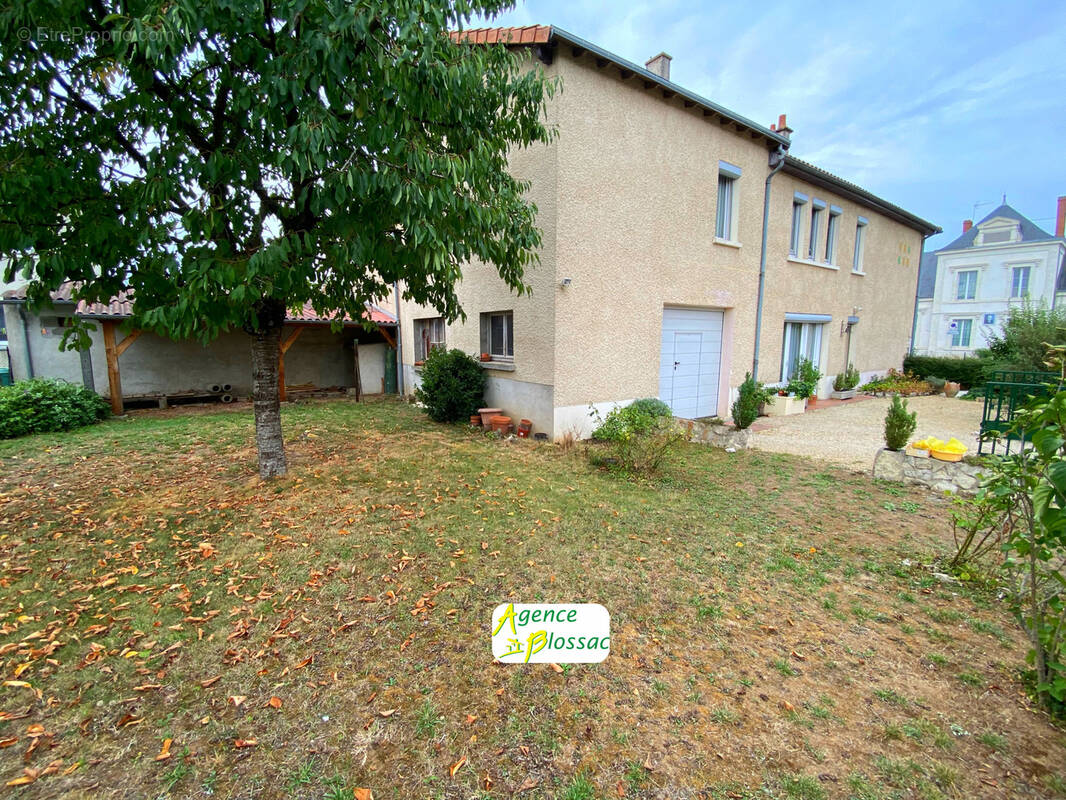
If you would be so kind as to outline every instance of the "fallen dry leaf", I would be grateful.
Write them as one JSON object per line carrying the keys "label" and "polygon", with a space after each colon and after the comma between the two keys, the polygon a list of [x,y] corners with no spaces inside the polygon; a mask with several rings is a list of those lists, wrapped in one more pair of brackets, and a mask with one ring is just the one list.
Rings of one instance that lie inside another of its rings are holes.
{"label": "fallen dry leaf", "polygon": [[520,787],[516,790],[516,794],[531,790],[532,789],[537,787],[539,782],[534,780],[530,778],[527,778]]}
{"label": "fallen dry leaf", "polygon": [[18,737],[11,737],[0,740],[0,749],[10,747],[18,742]]}
{"label": "fallen dry leaf", "polygon": [[453,778],[458,771],[466,764],[467,760],[466,756],[463,756],[449,768],[449,776]]}
{"label": "fallen dry leaf", "polygon": [[137,717],[127,713],[119,721],[116,727],[120,728],[138,725],[143,721],[143,717]]}
{"label": "fallen dry leaf", "polygon": [[207,688],[215,684],[221,679],[222,675],[217,675],[217,676],[201,681],[200,684],[202,688]]}
{"label": "fallen dry leaf", "polygon": [[564,671],[562,667],[554,662],[549,665],[551,669],[557,673],[561,673]]}
{"label": "fallen dry leaf", "polygon": [[234,743],[235,748],[241,749],[242,748],[254,747],[258,745],[257,739],[250,738],[248,739],[236,739]]}
{"label": "fallen dry leaf", "polygon": [[171,758],[170,748],[173,740],[169,738],[164,739],[160,753],[155,757],[155,761],[161,761]]}
{"label": "fallen dry leaf", "polygon": [[247,696],[236,695],[228,697],[228,701],[238,708],[247,700]]}
{"label": "fallen dry leaf", "polygon": [[272,696],[265,705],[275,709],[279,709],[283,706],[283,701],[277,696]]}
{"label": "fallen dry leaf", "polygon": [[395,714],[397,709],[389,709],[387,710],[383,710],[378,712],[380,717],[390,717]]}
{"label": "fallen dry leaf", "polygon": [[368,788],[356,788],[353,790],[354,800],[372,800],[372,791]]}

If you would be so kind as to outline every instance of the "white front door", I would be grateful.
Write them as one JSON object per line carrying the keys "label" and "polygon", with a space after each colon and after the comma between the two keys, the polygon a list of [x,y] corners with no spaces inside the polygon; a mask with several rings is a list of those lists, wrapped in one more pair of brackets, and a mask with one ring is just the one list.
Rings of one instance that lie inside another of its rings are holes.
{"label": "white front door", "polygon": [[662,329],[659,392],[660,398],[670,406],[675,416],[689,418],[715,416],[718,412],[719,377],[722,341],[723,312],[709,310],[664,308]]}

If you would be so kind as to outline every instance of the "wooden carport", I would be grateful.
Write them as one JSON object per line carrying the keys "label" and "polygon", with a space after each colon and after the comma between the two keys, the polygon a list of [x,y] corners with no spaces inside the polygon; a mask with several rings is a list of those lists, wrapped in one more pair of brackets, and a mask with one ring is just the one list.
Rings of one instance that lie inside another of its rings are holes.
{"label": "wooden carport", "polygon": [[[143,332],[139,329],[133,329],[119,341],[116,334],[123,320],[131,317],[131,303],[124,297],[119,297],[106,306],[102,304],[79,304],[77,315],[97,319],[101,321],[107,367],[111,409],[117,416],[125,412],[121,384],[120,357],[138,338]],[[331,324],[332,320],[318,316],[307,303],[303,308],[286,316],[285,327],[292,330],[281,340],[278,357],[280,401],[284,401],[288,398],[285,382],[285,356],[306,328],[318,328]],[[368,306],[363,321],[344,320],[344,328],[364,328],[364,321],[371,323],[391,347],[396,348],[396,340],[392,330],[396,327],[395,317],[376,306]],[[353,341],[355,386],[356,400],[362,400],[362,393],[359,360],[359,341],[357,336]]]}

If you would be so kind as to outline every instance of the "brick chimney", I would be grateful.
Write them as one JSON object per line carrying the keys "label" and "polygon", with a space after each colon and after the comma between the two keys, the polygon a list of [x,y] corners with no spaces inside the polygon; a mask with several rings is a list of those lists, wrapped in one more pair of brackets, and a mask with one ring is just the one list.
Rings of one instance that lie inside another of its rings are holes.
{"label": "brick chimney", "polygon": [[965,233],[969,231],[973,226],[973,221],[969,219],[963,221],[962,232]]}
{"label": "brick chimney", "polygon": [[647,70],[667,80],[670,80],[670,68],[672,57],[664,52],[662,52],[647,61],[645,66]]}
{"label": "brick chimney", "polygon": [[1055,237],[1063,237],[1066,232],[1066,196],[1060,196],[1058,200],[1055,233]]}
{"label": "brick chimney", "polygon": [[786,138],[790,138],[790,136],[793,131],[790,127],[788,127],[785,114],[781,114],[777,123],[770,126],[771,131],[774,131],[780,134]]}

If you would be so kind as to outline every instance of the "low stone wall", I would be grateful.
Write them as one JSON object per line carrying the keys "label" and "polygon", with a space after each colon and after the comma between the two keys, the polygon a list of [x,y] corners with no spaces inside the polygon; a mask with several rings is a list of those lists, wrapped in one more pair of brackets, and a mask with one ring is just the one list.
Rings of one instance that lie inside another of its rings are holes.
{"label": "low stone wall", "polygon": [[977,489],[982,468],[963,462],[947,462],[932,458],[921,458],[906,455],[902,452],[880,449],[876,455],[873,468],[873,476],[877,479],[913,485],[926,486],[940,492],[950,492],[962,495],[972,495]]}
{"label": "low stone wall", "polygon": [[679,424],[688,441],[710,445],[732,451],[748,449],[751,435],[750,429],[739,430],[730,425],[719,422],[707,422],[699,420],[678,420]]}

